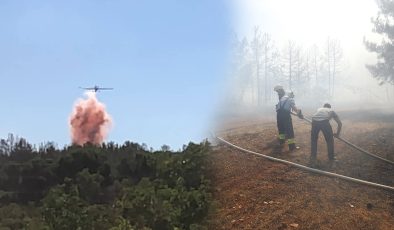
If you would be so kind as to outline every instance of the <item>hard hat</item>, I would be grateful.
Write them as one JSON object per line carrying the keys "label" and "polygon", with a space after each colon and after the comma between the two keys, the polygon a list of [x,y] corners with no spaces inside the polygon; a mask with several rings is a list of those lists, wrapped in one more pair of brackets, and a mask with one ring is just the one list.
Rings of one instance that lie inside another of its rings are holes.
{"label": "hard hat", "polygon": [[279,92],[277,91],[282,91],[283,90],[284,92],[284,88],[282,86],[278,85],[274,87],[274,91]]}

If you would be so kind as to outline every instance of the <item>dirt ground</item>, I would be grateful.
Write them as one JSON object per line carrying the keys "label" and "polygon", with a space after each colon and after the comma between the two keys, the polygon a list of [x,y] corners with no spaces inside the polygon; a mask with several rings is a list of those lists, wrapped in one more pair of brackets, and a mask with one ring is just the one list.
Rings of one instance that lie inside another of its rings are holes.
{"label": "dirt ground", "polygon": [[[213,176],[214,196],[217,202],[216,212],[211,216],[212,222],[211,229],[373,229],[394,229],[394,192],[388,191],[303,171],[287,165],[270,161],[235,149],[219,143],[211,157],[211,171]],[[310,154],[310,124],[293,117],[293,121],[297,143],[300,148],[295,152],[289,152],[286,147],[281,150],[277,148],[277,134],[276,125],[273,115],[269,118],[239,118],[227,119],[216,134],[235,144],[250,150],[307,165]],[[363,148],[375,154],[394,161],[394,114],[375,114],[371,112],[348,112],[344,111],[339,114],[343,121],[343,128],[342,137]],[[318,149],[318,168],[340,174],[387,185],[394,186],[394,166],[367,156],[349,147],[337,140],[335,142],[335,150],[338,161],[334,168],[328,167],[326,146],[322,134],[320,134]],[[333,123],[334,131],[337,126]]]}

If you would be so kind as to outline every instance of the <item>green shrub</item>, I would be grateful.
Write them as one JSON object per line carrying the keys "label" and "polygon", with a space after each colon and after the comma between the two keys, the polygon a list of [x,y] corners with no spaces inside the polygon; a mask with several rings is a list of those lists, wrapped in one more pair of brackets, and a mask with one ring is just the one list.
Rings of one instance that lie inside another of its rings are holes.
{"label": "green shrub", "polygon": [[[0,177],[0,184],[2,188],[0,195],[0,228],[11,229],[54,229],[58,230],[67,229],[110,229],[114,230],[147,229],[204,229],[204,221],[210,207],[212,198],[205,168],[207,156],[210,150],[210,143],[195,144],[191,143],[181,151],[175,152],[166,147],[159,151],[147,151],[147,148],[127,141],[124,145],[117,145],[110,143],[101,147],[89,145],[83,147],[77,146],[68,147],[61,151],[54,149],[42,152],[33,152],[31,156],[25,156],[27,149],[21,149],[23,157],[18,157],[15,164],[16,154],[11,157],[1,154]],[[16,204],[7,204],[14,200]]]}

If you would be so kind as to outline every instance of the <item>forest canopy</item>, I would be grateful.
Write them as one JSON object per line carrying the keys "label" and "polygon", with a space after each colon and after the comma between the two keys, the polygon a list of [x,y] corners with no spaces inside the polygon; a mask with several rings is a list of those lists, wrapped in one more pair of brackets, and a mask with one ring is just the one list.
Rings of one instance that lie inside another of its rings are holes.
{"label": "forest canopy", "polygon": [[0,229],[187,229],[204,229],[204,220],[210,208],[211,196],[205,168],[206,156],[210,150],[210,145],[207,141],[199,144],[190,143],[179,151],[172,151],[167,147],[159,151],[148,151],[146,146],[130,142],[119,145],[112,142],[105,143],[100,146],[88,145],[82,146],[69,146],[59,150],[53,143],[43,144],[37,149],[22,138],[16,138],[12,135],[7,139],[2,139],[0,143],[0,200],[1,204],[0,213]]}

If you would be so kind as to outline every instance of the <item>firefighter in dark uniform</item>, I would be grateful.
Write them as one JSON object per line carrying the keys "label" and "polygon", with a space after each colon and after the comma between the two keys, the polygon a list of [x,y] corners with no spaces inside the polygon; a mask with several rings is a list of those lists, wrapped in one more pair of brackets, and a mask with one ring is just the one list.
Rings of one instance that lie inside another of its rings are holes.
{"label": "firefighter in dark uniform", "polygon": [[[338,116],[331,108],[330,104],[327,103],[323,105],[323,107],[318,109],[316,113],[312,117],[311,141],[311,152],[310,165],[314,167],[316,166],[317,144],[319,133],[322,130],[324,137],[327,144],[328,157],[330,166],[334,166],[333,165],[335,161],[334,150],[334,137],[339,137],[342,127],[342,123]],[[334,135],[329,121],[333,118],[337,124],[337,131]]]}
{"label": "firefighter in dark uniform", "polygon": [[287,139],[289,150],[292,151],[296,149],[293,126],[292,122],[291,113],[292,111],[296,112],[301,119],[303,118],[301,111],[295,106],[294,95],[291,93],[290,95],[286,95],[284,88],[281,86],[277,86],[273,89],[278,93],[279,98],[279,102],[276,106],[277,118],[277,125],[279,133],[279,142],[282,147],[286,140]]}

